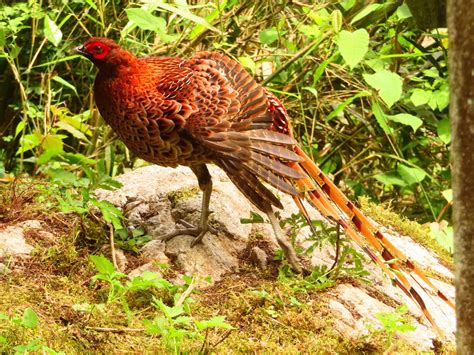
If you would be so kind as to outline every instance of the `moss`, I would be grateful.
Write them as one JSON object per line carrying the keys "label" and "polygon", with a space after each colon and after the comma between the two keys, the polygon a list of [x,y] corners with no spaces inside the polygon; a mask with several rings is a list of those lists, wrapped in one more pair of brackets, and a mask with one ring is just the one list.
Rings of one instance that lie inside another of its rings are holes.
{"label": "moss", "polygon": [[[147,336],[143,330],[143,320],[152,318],[157,314],[150,305],[151,295],[135,294],[127,298],[130,309],[129,318],[119,300],[106,305],[107,288],[99,282],[91,286],[90,279],[96,273],[89,260],[89,254],[98,251],[101,243],[107,243],[106,236],[102,223],[93,217],[82,218],[62,215],[36,209],[36,217],[42,220],[46,230],[53,234],[49,238],[32,230],[25,235],[29,242],[35,246],[35,252],[30,259],[26,259],[16,264],[17,271],[0,275],[0,313],[20,317],[28,306],[38,314],[40,323],[36,329],[26,329],[7,320],[0,320],[0,331],[6,342],[0,346],[0,352],[10,352],[15,345],[26,344],[37,339],[52,349],[70,354],[83,353],[116,353],[125,352],[166,353],[167,349],[159,336]],[[270,263],[270,269],[262,273],[249,265],[218,283],[192,296],[196,302],[191,306],[191,316],[196,319],[208,319],[217,315],[225,316],[234,329],[211,329],[200,337],[185,339],[181,349],[191,353],[205,352],[222,353],[283,353],[287,354],[314,353],[384,352],[388,340],[385,334],[377,334],[367,338],[354,340],[345,337],[335,330],[333,317],[328,307],[329,289],[311,289],[301,292],[303,288],[298,286],[298,277],[287,283],[278,280],[277,263]],[[193,196],[200,192],[196,187],[175,192],[169,197],[176,200]],[[257,234],[251,237],[251,245],[268,248]],[[414,349],[401,341],[396,343],[398,351],[409,353]],[[169,295],[163,301],[171,303]]]}
{"label": "moss", "polygon": [[402,234],[409,236],[418,243],[433,251],[437,254],[447,267],[451,269],[453,268],[453,259],[451,255],[437,243],[434,239],[429,236],[429,230],[416,222],[412,221],[393,212],[385,206],[383,206],[370,202],[365,196],[359,199],[362,211],[379,223],[386,226],[389,226]]}
{"label": "moss", "polygon": [[188,187],[173,191],[168,193],[167,196],[170,201],[175,206],[178,201],[188,199],[195,196],[199,194],[201,190],[197,187],[193,186],[194,187]]}

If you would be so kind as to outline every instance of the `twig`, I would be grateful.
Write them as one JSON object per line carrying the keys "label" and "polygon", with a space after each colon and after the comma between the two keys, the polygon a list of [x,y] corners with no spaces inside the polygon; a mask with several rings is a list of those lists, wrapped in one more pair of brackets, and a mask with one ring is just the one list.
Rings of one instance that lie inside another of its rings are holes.
{"label": "twig", "polygon": [[116,270],[119,270],[117,263],[115,251],[114,238],[113,228],[112,224],[108,223],[110,233],[109,231],[109,233],[110,245],[112,257],[113,264]]}
{"label": "twig", "polygon": [[336,247],[335,254],[336,252],[335,259],[332,266],[329,269],[326,274],[328,274],[334,270],[337,265],[339,261],[340,251],[340,226],[338,223],[337,228],[337,232]]}
{"label": "twig", "polygon": [[86,326],[85,329],[97,331],[102,332],[115,332],[119,333],[128,332],[141,332],[145,331],[145,328],[119,328],[99,327],[92,327]]}
{"label": "twig", "polygon": [[179,306],[182,305],[186,298],[190,295],[193,290],[195,286],[194,285],[195,278],[193,277],[187,289],[185,290],[176,303],[175,306]]}
{"label": "twig", "polygon": [[303,48],[294,55],[291,59],[286,62],[266,79],[263,81],[262,85],[264,86],[272,80],[289,66],[301,57],[315,49],[315,48],[319,46],[319,44],[329,37],[329,32],[327,32],[320,38],[313,41],[305,47]]}

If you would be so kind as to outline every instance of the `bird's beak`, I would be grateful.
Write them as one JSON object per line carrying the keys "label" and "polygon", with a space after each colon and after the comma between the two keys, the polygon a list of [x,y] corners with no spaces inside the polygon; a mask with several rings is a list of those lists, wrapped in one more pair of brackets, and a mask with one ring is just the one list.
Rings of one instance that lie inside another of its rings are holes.
{"label": "bird's beak", "polygon": [[74,48],[74,52],[81,55],[86,57],[89,58],[90,56],[90,54],[85,50],[84,46],[80,45],[82,46],[78,46]]}

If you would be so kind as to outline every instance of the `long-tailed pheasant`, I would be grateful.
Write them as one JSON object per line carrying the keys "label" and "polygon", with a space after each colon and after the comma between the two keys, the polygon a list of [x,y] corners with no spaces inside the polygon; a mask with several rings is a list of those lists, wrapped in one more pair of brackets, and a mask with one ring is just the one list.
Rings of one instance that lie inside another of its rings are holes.
{"label": "long-tailed pheasant", "polygon": [[203,194],[200,224],[196,227],[188,226],[164,237],[168,239],[184,234],[196,236],[194,243],[199,242],[208,230],[209,203],[212,190],[212,181],[206,165],[212,163],[223,169],[238,188],[259,210],[267,214],[278,242],[294,270],[300,272],[302,268],[295,251],[280,227],[274,209],[283,207],[280,201],[263,183],[267,183],[284,193],[291,195],[305,217],[311,222],[301,200],[306,199],[332,222],[342,227],[350,238],[412,299],[416,302],[438,333],[442,335],[415,286],[417,282],[409,279],[415,274],[427,284],[433,292],[454,308],[454,303],[435,286],[420,269],[389,241],[356,207],[300,148],[293,136],[288,113],[277,97],[258,84],[240,64],[227,56],[216,52],[202,52],[189,59],[170,57],[148,57],[138,58],[109,39],[95,37],[88,40],[75,51],[91,60],[99,70],[94,83],[95,101],[102,116],[129,149],[139,157],[154,164],[171,167],[179,165],[189,166],[196,176]]}

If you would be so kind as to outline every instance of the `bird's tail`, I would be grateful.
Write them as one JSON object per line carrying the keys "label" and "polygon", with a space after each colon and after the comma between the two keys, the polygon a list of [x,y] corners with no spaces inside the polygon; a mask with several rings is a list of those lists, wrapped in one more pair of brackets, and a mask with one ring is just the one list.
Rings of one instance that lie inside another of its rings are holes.
{"label": "bird's tail", "polygon": [[303,197],[307,200],[330,221],[342,227],[348,237],[352,240],[369,256],[371,260],[379,266],[403,292],[415,302],[440,336],[444,336],[428,309],[422,297],[414,287],[418,282],[414,275],[418,276],[429,288],[436,295],[454,309],[455,305],[453,301],[437,288],[418,266],[401,251],[393,245],[390,241],[340,190],[305,153],[300,147],[296,146],[294,151],[302,158],[301,162],[293,164],[293,168],[305,174],[307,178],[296,181],[298,186],[304,193],[293,198],[306,219],[310,221],[308,214],[302,203]]}
{"label": "bird's tail", "polygon": [[[387,237],[354,205],[299,146],[295,144],[294,152],[301,157],[299,162],[286,162],[289,166],[303,174],[304,178],[295,180],[298,189],[301,193],[293,197],[300,210],[310,224],[311,222],[309,216],[302,202],[303,198],[307,200],[324,216],[330,221],[342,227],[348,237],[352,240],[369,256],[372,261],[378,265],[405,294],[415,302],[432,325],[436,332],[443,338],[444,334],[438,326],[427,308],[424,300],[416,289],[415,285],[421,286],[416,276],[422,280],[432,292],[454,309],[455,305],[453,301],[437,288],[415,263],[391,243]],[[272,129],[293,137],[292,129],[287,112],[276,96],[266,90],[268,108],[273,115],[273,124]]]}

